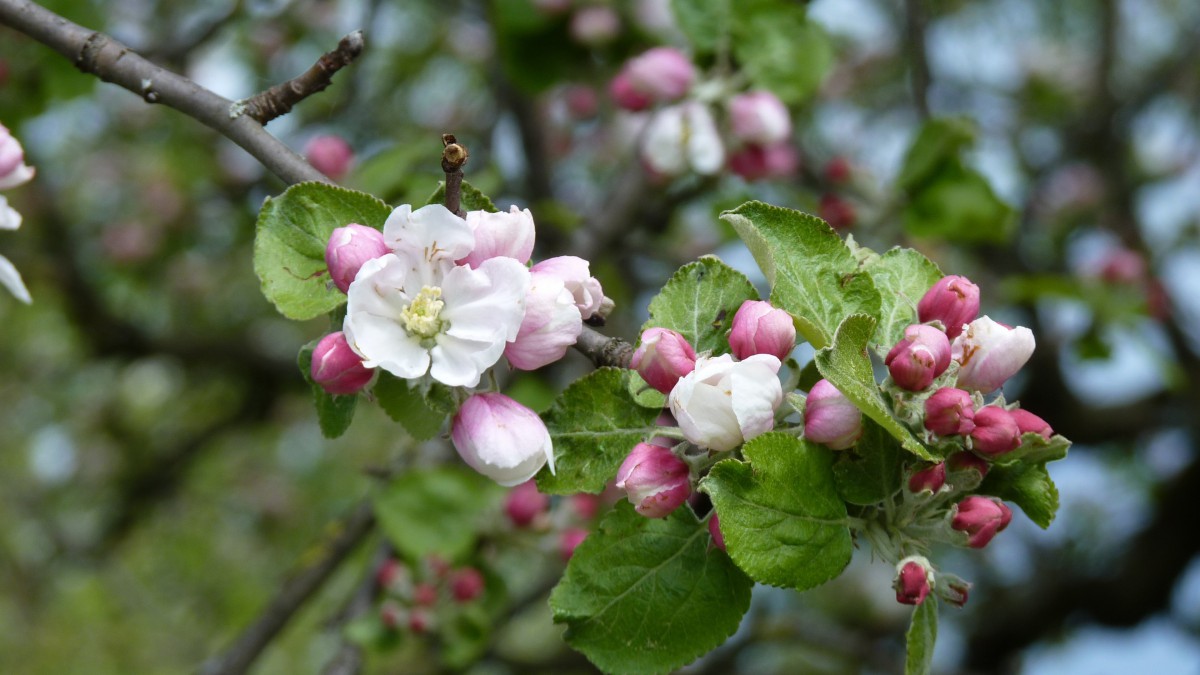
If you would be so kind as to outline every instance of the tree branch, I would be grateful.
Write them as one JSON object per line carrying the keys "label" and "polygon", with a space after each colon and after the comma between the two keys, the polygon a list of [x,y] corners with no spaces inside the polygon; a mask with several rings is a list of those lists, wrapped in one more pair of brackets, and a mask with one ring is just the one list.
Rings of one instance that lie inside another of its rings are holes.
{"label": "tree branch", "polygon": [[632,345],[620,338],[606,336],[585,325],[574,347],[578,351],[590,359],[596,367],[613,366],[623,368],[629,368],[634,349]]}
{"label": "tree branch", "polygon": [[264,125],[274,119],[290,112],[296,104],[308,97],[325,89],[331,84],[334,75],[352,62],[364,49],[364,37],[361,29],[342,37],[335,49],[322,55],[317,62],[301,75],[235,103],[235,113],[247,115]]}
{"label": "tree branch", "polygon": [[28,0],[0,0],[0,22],[50,47],[72,61],[81,71],[95,75],[104,81],[116,84],[140,96],[148,103],[160,103],[184,113],[234,141],[287,184],[308,181],[329,182],[328,178],[313,168],[299,155],[265,131],[260,123],[246,115],[233,115],[231,101],[184,77],[166,70],[148,61],[108,35],[82,27]]}
{"label": "tree branch", "polygon": [[921,118],[925,119],[929,117],[928,94],[931,78],[930,69],[926,52],[925,31],[925,23],[926,19],[922,0],[905,0],[905,31],[910,63],[910,77],[914,104]]}
{"label": "tree branch", "polygon": [[460,217],[465,218],[466,214],[461,205],[461,188],[464,177],[463,167],[469,159],[469,153],[466,147],[458,143],[454,134],[443,134],[442,139],[444,147],[441,163],[442,168],[445,174],[445,204],[446,208]]}

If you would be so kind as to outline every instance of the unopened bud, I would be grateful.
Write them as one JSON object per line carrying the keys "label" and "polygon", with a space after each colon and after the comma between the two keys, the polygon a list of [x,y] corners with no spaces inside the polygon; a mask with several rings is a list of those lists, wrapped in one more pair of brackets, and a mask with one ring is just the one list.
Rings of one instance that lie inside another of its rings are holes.
{"label": "unopened bud", "polygon": [[852,447],[862,435],[862,412],[832,384],[825,379],[821,379],[813,385],[806,400],[805,409],[805,438],[811,441],[823,444],[834,450],[843,450]]}
{"label": "unopened bud", "polygon": [[350,146],[342,137],[335,135],[318,135],[309,140],[305,147],[305,154],[310,164],[319,171],[335,181],[340,181],[349,171],[354,159],[354,153]]}
{"label": "unopened bud", "polygon": [[560,256],[544,260],[532,266],[530,272],[550,275],[562,280],[564,286],[571,295],[582,319],[586,320],[600,312],[606,301],[600,281],[590,274],[590,264],[587,260],[574,256]]}
{"label": "unopened bud", "polygon": [[628,75],[630,86],[636,91],[649,97],[652,101],[667,102],[678,100],[686,94],[695,80],[696,72],[691,60],[681,52],[671,47],[655,47],[636,57],[629,60],[621,70]]}
{"label": "unopened bud", "polygon": [[438,590],[432,583],[421,583],[414,586],[412,596],[412,601],[415,606],[424,607],[431,607],[437,603],[438,599]]}
{"label": "unopened bud", "polygon": [[[967,603],[970,589],[972,584],[952,575],[940,575],[936,589],[937,594],[946,602],[961,609]],[[949,579],[943,578],[949,576],[953,577]]]}
{"label": "unopened bud", "polygon": [[951,528],[966,534],[968,538],[968,546],[975,548],[982,548],[990,542],[996,534],[1006,528],[1012,517],[1012,511],[997,498],[973,495],[966,498],[955,506],[951,522]]}
{"label": "unopened bud", "polygon": [[668,329],[655,327],[645,330],[641,337],[641,343],[632,356],[631,365],[650,386],[665,394],[669,394],[680,378],[692,372],[695,366],[696,356],[693,346],[680,334]]}
{"label": "unopened bud", "polygon": [[963,435],[971,433],[975,426],[974,419],[974,402],[968,392],[954,388],[940,388],[924,402],[925,414],[924,424],[925,428],[941,436]]}
{"label": "unopened bud", "polygon": [[934,465],[918,471],[911,476],[908,483],[909,490],[914,493],[926,492],[930,494],[935,494],[941,490],[946,481],[946,467],[944,462],[940,462]]}
{"label": "unopened bud", "polygon": [[369,260],[383,256],[390,252],[380,231],[360,224],[354,223],[337,228],[332,232],[325,251],[325,260],[332,280],[339,290],[346,293],[363,264]]}
{"label": "unopened bud", "polygon": [[548,461],[553,474],[553,445],[545,424],[535,412],[503,394],[492,392],[473,394],[464,402],[452,420],[451,439],[460,456],[469,466],[503,486],[514,486],[530,480]]}
{"label": "unopened bud", "polygon": [[616,477],[616,487],[625,490],[638,513],[650,518],[661,518],[667,516],[682,504],[691,493],[690,470],[687,464],[673,454],[669,449],[647,443],[638,443],[619,467]]}
{"label": "unopened bud", "polygon": [[407,568],[398,560],[394,558],[387,558],[380,566],[376,573],[376,579],[378,586],[382,589],[390,591],[395,590],[407,585],[409,581],[409,573]]}
{"label": "unopened bud", "polygon": [[386,629],[393,631],[398,629],[401,624],[405,622],[406,618],[404,610],[399,604],[391,600],[382,603],[380,607],[380,621]]}
{"label": "unopened bud", "polygon": [[950,345],[945,333],[930,326],[920,325],[911,325],[905,329],[904,338],[897,343],[887,355],[885,362],[896,385],[908,391],[920,391],[925,389],[946,370],[950,363],[951,353]]}
{"label": "unopened bud", "polygon": [[598,46],[610,42],[619,35],[621,27],[620,19],[615,10],[609,7],[600,5],[581,7],[572,17],[569,28],[571,36],[579,43],[591,46]]}
{"label": "unopened bud", "polygon": [[510,521],[517,527],[527,527],[540,515],[546,512],[549,508],[550,500],[548,496],[538,492],[535,481],[529,480],[514,487],[508,494],[505,501],[505,511]]}
{"label": "unopened bud", "polygon": [[965,325],[976,319],[980,306],[980,292],[978,286],[965,277],[954,275],[941,278],[922,298],[918,304],[918,317],[921,322],[926,323],[936,320],[942,322],[948,339],[953,339],[961,334]]}
{"label": "unopened bud", "polygon": [[566,528],[561,533],[559,539],[559,551],[561,556],[564,561],[569,561],[573,555],[575,549],[588,537],[588,531],[581,528]]}
{"label": "unopened bud", "polygon": [[787,140],[791,133],[792,126],[790,113],[785,104],[770,91],[760,90],[737,95],[729,101],[729,117],[731,130],[735,138],[746,143],[768,145]]}
{"label": "unopened bud", "polygon": [[336,395],[347,395],[357,393],[370,381],[374,371],[363,366],[361,357],[350,347],[343,332],[339,331],[327,335],[319,341],[313,352],[310,372],[311,378],[327,392]]}
{"label": "unopened bud", "polygon": [[20,143],[5,126],[0,125],[0,190],[15,187],[32,179],[35,174],[35,170],[24,163],[24,150]]}
{"label": "unopened bud", "polygon": [[785,142],[768,145],[746,145],[729,156],[729,169],[747,181],[755,181],[764,179],[781,178],[793,175],[799,167],[800,160],[795,148],[789,144]]}
{"label": "unopened bud", "polygon": [[1030,359],[1035,347],[1034,335],[1027,327],[1009,328],[985,316],[969,323],[965,331],[954,339],[952,347],[953,358],[962,365],[957,377],[957,385],[963,389],[979,391],[986,394],[998,388],[1018,371]]}
{"label": "unopened bud", "polygon": [[1016,423],[1021,434],[1030,433],[1037,433],[1047,440],[1053,435],[1053,431],[1049,424],[1043,419],[1032,413],[1022,409],[1009,410],[1010,415]]}
{"label": "unopened bud", "polygon": [[504,355],[513,367],[522,370],[535,370],[563,358],[570,347],[575,344],[582,330],[582,318],[571,293],[560,278],[550,274],[535,271],[530,274],[531,283],[526,298],[526,309],[517,336],[505,346]]}
{"label": "unopened bud", "polygon": [[722,551],[726,551],[724,537],[720,527],[718,515],[714,511],[711,515],[708,522],[708,529],[712,538],[714,546]]}
{"label": "unopened bud", "polygon": [[433,617],[429,612],[423,609],[414,608],[410,611],[407,625],[409,630],[415,634],[423,634],[429,631],[433,625]]}
{"label": "unopened bud", "polygon": [[485,580],[481,572],[473,567],[466,567],[455,571],[452,575],[450,581],[451,593],[455,600],[460,603],[470,602],[481,595],[485,587]]}
{"label": "unopened bud", "polygon": [[970,435],[974,450],[993,458],[1017,448],[1020,444],[1020,429],[1010,412],[998,406],[986,406],[976,411],[974,420],[975,426]]}
{"label": "unopened bud", "polygon": [[921,556],[909,556],[898,563],[896,567],[896,574],[893,584],[896,594],[897,601],[903,604],[920,605],[933,589],[935,581],[934,569],[927,559]]}
{"label": "unopened bud", "polygon": [[821,197],[819,205],[819,214],[822,220],[826,221],[834,230],[842,230],[853,226],[856,220],[856,215],[854,207],[850,202],[835,194],[827,193]]}
{"label": "unopened bud", "polygon": [[737,358],[743,360],[755,354],[771,354],[782,361],[788,358],[795,346],[796,332],[792,317],[787,311],[774,308],[769,302],[748,300],[743,302],[733,318],[729,341],[732,351]]}
{"label": "unopened bud", "polygon": [[649,108],[653,102],[651,97],[635,89],[627,72],[621,71],[614,77],[609,86],[610,95],[619,107],[634,112],[638,112]]}

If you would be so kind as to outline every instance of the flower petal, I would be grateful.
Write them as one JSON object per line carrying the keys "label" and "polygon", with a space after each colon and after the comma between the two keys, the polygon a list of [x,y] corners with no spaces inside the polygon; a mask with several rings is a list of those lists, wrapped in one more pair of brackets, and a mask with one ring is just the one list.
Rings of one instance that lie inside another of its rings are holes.
{"label": "flower petal", "polygon": [[402,205],[394,210],[385,223],[383,231],[385,240],[391,249],[398,253],[404,252],[428,262],[453,261],[463,258],[471,252],[475,242],[474,235],[465,220],[452,213],[440,204],[429,204],[414,211],[410,205]]}
{"label": "flower petal", "polygon": [[7,200],[4,196],[0,195],[0,230],[15,230],[19,228],[22,222],[22,217],[20,213],[8,205]]}
{"label": "flower petal", "polygon": [[430,373],[433,378],[449,386],[460,386],[473,387],[478,384],[484,371],[498,361],[506,344],[503,340],[481,341],[459,338],[445,333],[437,335],[435,346],[430,350],[433,361]]}
{"label": "flower petal", "polygon": [[441,315],[450,325],[446,334],[457,338],[485,342],[497,340],[501,343],[515,339],[525,314],[525,299],[531,283],[529,269],[515,260],[504,256],[485,260],[474,270],[464,265],[455,267],[448,272],[442,282],[444,308]]}
{"label": "flower petal", "polygon": [[7,258],[0,256],[0,283],[4,286],[19,300],[26,304],[31,304],[31,298],[28,291],[25,286],[19,273]]}

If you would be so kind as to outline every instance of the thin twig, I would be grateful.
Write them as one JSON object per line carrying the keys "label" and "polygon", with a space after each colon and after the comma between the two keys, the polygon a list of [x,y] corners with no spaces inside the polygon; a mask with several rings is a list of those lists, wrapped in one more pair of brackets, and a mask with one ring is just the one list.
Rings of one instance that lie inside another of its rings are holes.
{"label": "thin twig", "polygon": [[364,37],[361,29],[342,37],[335,49],[322,55],[317,62],[301,75],[235,103],[234,113],[249,116],[264,125],[274,119],[290,112],[296,104],[330,86],[334,75],[352,62],[364,49]]}
{"label": "thin twig", "polygon": [[160,103],[184,113],[227,137],[246,150],[283,181],[290,184],[306,181],[330,182],[327,178],[308,164],[303,158],[265,131],[259,123],[247,115],[230,116],[232,102],[186,78],[149,62],[125,45],[105,34],[87,29],[27,0],[0,0],[0,22],[52,48],[73,62],[81,71],[95,75],[104,81],[116,84],[140,96],[148,103]]}
{"label": "thin twig", "polygon": [[462,168],[468,160],[469,153],[466,147],[458,143],[456,137],[452,134],[443,134],[442,141],[444,146],[441,165],[445,175],[445,205],[447,209],[461,217],[465,217],[465,212],[461,206],[461,190],[464,174]]}
{"label": "thin twig", "polygon": [[930,68],[926,51],[925,25],[926,19],[922,0],[905,0],[905,26],[907,49],[909,53],[911,82],[914,104],[921,118],[929,118],[928,95],[931,79]]}
{"label": "thin twig", "polygon": [[[358,586],[348,601],[329,623],[330,629],[339,630],[352,621],[366,614],[372,607],[380,592],[377,571],[394,553],[390,543],[384,540],[378,547],[366,568]],[[360,671],[363,663],[362,647],[343,637],[341,646],[333,658],[328,662],[323,670],[323,675],[354,675]]]}

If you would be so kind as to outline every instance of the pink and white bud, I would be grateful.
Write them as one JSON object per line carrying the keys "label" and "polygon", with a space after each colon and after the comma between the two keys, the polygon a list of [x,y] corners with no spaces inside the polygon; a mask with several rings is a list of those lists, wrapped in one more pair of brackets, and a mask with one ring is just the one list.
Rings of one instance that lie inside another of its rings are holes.
{"label": "pink and white bud", "polygon": [[636,91],[649,97],[652,101],[669,102],[680,99],[688,92],[696,78],[695,68],[690,59],[681,52],[671,47],[657,47],[629,60],[621,70],[628,75],[630,85]]}
{"label": "pink and white bud", "polygon": [[512,399],[500,393],[485,392],[472,395],[462,405],[452,420],[451,435],[453,443],[461,458],[472,468],[503,486],[512,487],[529,480],[549,461],[551,473],[554,472],[552,441],[544,423],[536,413]]}
{"label": "pink and white bud", "polygon": [[407,620],[407,615],[403,608],[396,602],[392,600],[385,600],[380,607],[380,620],[383,626],[388,630],[395,631]]}
{"label": "pink and white bud", "polygon": [[466,567],[454,571],[450,578],[450,585],[452,597],[459,603],[467,603],[480,596],[484,591],[486,584],[483,574],[477,569],[473,567]]}
{"label": "pink and white bud", "polygon": [[956,577],[949,580],[943,578],[939,580],[940,585],[936,590],[938,594],[944,601],[959,608],[964,607],[968,600],[972,584]]}
{"label": "pink and white bud", "polygon": [[992,497],[974,495],[966,498],[954,507],[950,528],[967,534],[970,548],[982,548],[993,539],[996,534],[1006,528],[1012,517],[1012,512],[1001,500]]}
{"label": "pink and white bud", "polygon": [[974,418],[974,402],[968,392],[960,389],[945,387],[939,389],[924,402],[925,414],[924,424],[925,428],[941,436],[963,435],[970,434],[975,427]]}
{"label": "pink and white bud", "polygon": [[328,267],[331,279],[339,290],[346,292],[364,263],[369,260],[383,256],[391,252],[379,230],[356,223],[337,228],[332,232],[325,251],[325,260]]}
{"label": "pink and white bud", "polygon": [[534,370],[561,359],[569,348],[575,344],[582,330],[582,319],[573,297],[560,278],[546,273],[534,272],[530,274],[531,284],[525,303],[526,311],[516,338],[505,346],[504,354],[513,367],[522,370]]}
{"label": "pink and white bud", "polygon": [[606,303],[612,304],[604,295],[600,281],[590,274],[590,264],[587,260],[574,256],[559,256],[541,261],[531,268],[530,272],[547,274],[561,279],[565,288],[570,292],[582,319],[586,320],[603,311]]}
{"label": "pink and white bud", "polygon": [[696,353],[688,341],[678,332],[663,328],[654,327],[643,332],[640,342],[631,359],[631,365],[650,386],[665,394],[670,394],[678,381],[695,369]]}
{"label": "pink and white bud", "polygon": [[951,357],[951,348],[945,333],[930,326],[913,324],[906,328],[903,339],[896,344],[886,357],[885,361],[894,382],[900,387],[909,391],[923,391],[948,368]]}
{"label": "pink and white bud", "polygon": [[823,378],[813,385],[806,400],[805,409],[805,438],[813,442],[821,443],[834,450],[842,450],[850,448],[856,443],[863,433],[862,412],[831,383]]}
{"label": "pink and white bud", "polygon": [[786,106],[779,98],[769,91],[761,90],[740,94],[732,98],[729,103],[729,115],[731,130],[734,137],[745,143],[761,145],[769,145],[787,140],[791,133],[792,125],[790,113]]}
{"label": "pink and white bud", "polygon": [[743,360],[754,354],[770,354],[783,361],[790,355],[795,346],[796,338],[796,330],[791,315],[784,310],[775,308],[767,302],[748,300],[743,302],[734,316],[729,341],[733,354],[739,359]]}
{"label": "pink and white bud", "polygon": [[522,263],[528,262],[532,254],[535,240],[535,224],[529,209],[520,210],[513,205],[508,212],[469,211],[466,215],[466,221],[474,235],[475,241],[474,247],[468,255],[456,262],[476,269],[485,260],[501,256],[515,259]]}
{"label": "pink and white bud", "polygon": [[667,516],[682,504],[691,495],[690,470],[687,464],[673,454],[671,450],[648,443],[638,443],[619,467],[616,477],[616,487],[625,491],[638,513],[649,518],[659,518]]}
{"label": "pink and white bud", "polygon": [[648,123],[641,138],[640,156],[647,169],[658,176],[675,177],[690,171],[703,175],[713,175],[719,172],[725,164],[725,149],[715,121],[709,108],[700,102],[691,101],[659,110]]}
{"label": "pink and white bud", "polygon": [[640,112],[650,107],[654,101],[649,95],[642,93],[635,89],[628,73],[622,70],[616,74],[610,83],[609,88],[610,95],[619,107],[632,112]]}
{"label": "pink and white bud", "polygon": [[952,357],[962,365],[957,377],[957,385],[961,388],[987,394],[998,388],[1024,366],[1031,356],[1035,347],[1035,340],[1031,331],[1024,327],[1011,328],[998,323],[985,315],[969,323],[965,331],[953,340]]}
{"label": "pink and white bud", "polygon": [[836,156],[827,163],[824,168],[824,176],[827,181],[835,185],[844,183],[850,179],[852,171],[851,163],[847,158],[840,156]]}
{"label": "pink and white bud", "polygon": [[363,366],[361,357],[351,348],[343,332],[339,331],[325,336],[318,343],[313,352],[310,373],[312,380],[322,387],[327,393],[338,395],[354,394],[361,390],[372,378],[374,371]]}
{"label": "pink and white bud", "polygon": [[1023,409],[1015,409],[1008,411],[1015,422],[1021,434],[1030,433],[1037,433],[1048,441],[1053,434],[1053,430],[1047,422],[1038,416]]}
{"label": "pink and white bud", "polygon": [[916,472],[911,476],[908,482],[909,490],[915,494],[925,493],[932,494],[938,493],[946,483],[946,466],[944,462],[940,462],[931,466]]}
{"label": "pink and white bud", "polygon": [[794,147],[786,143],[778,143],[770,145],[746,145],[732,154],[729,159],[729,167],[731,171],[748,181],[787,177],[793,175],[799,167],[799,157]]}
{"label": "pink and white bud", "polygon": [[580,8],[572,17],[569,28],[570,34],[574,40],[584,45],[597,46],[610,42],[619,35],[621,27],[620,17],[613,8],[601,5],[593,5]]}
{"label": "pink and white bud", "polygon": [[506,514],[515,527],[521,528],[529,526],[540,516],[549,510],[550,498],[537,490],[536,482],[530,480],[516,486],[507,494],[504,506]]}
{"label": "pink and white bud", "polygon": [[731,354],[697,358],[694,370],[679,380],[668,396],[669,407],[686,439],[696,445],[716,451],[729,450],[773,428],[775,411],[783,400],[782,387],[777,376],[781,361],[770,354],[758,354],[736,362]]}
{"label": "pink and white bud", "polygon": [[978,286],[965,277],[954,275],[941,278],[922,298],[918,304],[918,317],[921,322],[926,323],[936,320],[942,323],[948,338],[953,339],[962,333],[964,326],[977,318],[980,306],[980,292]]}
{"label": "pink and white bud", "polygon": [[978,473],[981,479],[986,476],[990,468],[990,464],[985,460],[970,452],[962,451],[950,455],[946,463],[951,472],[957,472],[974,471]]}
{"label": "pink and white bud", "polygon": [[23,147],[7,128],[0,124],[0,190],[15,187],[31,180],[36,173],[35,169],[23,163],[25,157]]}
{"label": "pink and white bud", "polygon": [[426,609],[414,608],[409,613],[407,625],[408,629],[413,633],[419,635],[424,634],[432,628],[434,623],[434,618]]}
{"label": "pink and white bud", "polygon": [[724,537],[720,527],[718,515],[714,511],[711,515],[708,522],[708,529],[712,537],[713,545],[722,551],[726,551]]}
{"label": "pink and white bud", "polygon": [[974,450],[989,457],[994,458],[1017,448],[1020,444],[1020,430],[1018,424],[1009,411],[997,406],[986,406],[976,411],[974,421],[975,427],[970,434]]}
{"label": "pink and white bud", "polygon": [[571,527],[563,530],[559,538],[559,551],[561,556],[564,561],[569,561],[573,555],[575,550],[587,537],[589,533],[586,529]]}
{"label": "pink and white bud", "polygon": [[896,592],[896,598],[899,603],[913,605],[920,605],[934,588],[935,580],[934,569],[927,559],[922,556],[910,556],[901,560],[897,565],[893,586]]}
{"label": "pink and white bud", "polygon": [[1121,247],[1109,252],[1099,265],[1099,275],[1105,281],[1115,284],[1130,284],[1140,281],[1146,274],[1146,262],[1142,255],[1135,251]]}
{"label": "pink and white bud", "polygon": [[335,181],[340,181],[350,171],[354,158],[354,153],[351,147],[342,137],[335,135],[318,135],[310,139],[306,145],[304,153],[311,165],[319,171]]}
{"label": "pink and white bud", "polygon": [[410,585],[411,581],[409,570],[397,558],[389,558],[381,564],[376,572],[376,582],[381,589],[390,592],[394,592]]}

